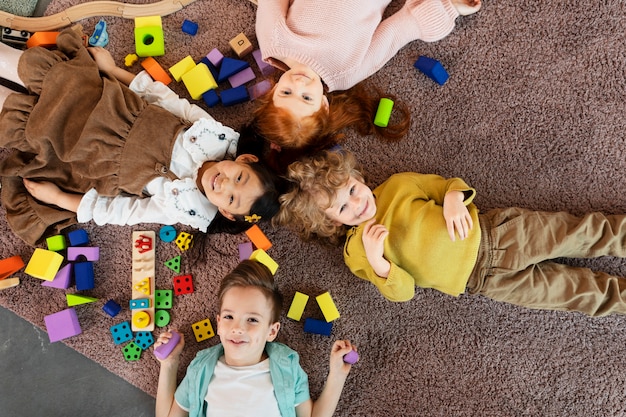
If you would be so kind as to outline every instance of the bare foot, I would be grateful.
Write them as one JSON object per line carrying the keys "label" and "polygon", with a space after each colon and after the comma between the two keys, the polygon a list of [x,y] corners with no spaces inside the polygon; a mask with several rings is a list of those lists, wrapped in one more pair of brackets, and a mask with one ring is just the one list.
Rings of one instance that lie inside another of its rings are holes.
{"label": "bare foot", "polygon": [[454,7],[456,8],[460,15],[465,16],[473,14],[479,11],[482,5],[481,0],[451,0]]}

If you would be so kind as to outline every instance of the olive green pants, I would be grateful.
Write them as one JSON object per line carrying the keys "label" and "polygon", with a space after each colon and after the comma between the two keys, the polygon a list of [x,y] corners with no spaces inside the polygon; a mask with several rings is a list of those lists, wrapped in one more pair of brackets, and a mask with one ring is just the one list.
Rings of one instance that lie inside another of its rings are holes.
{"label": "olive green pants", "polygon": [[626,257],[626,216],[594,213],[579,217],[563,212],[554,213],[533,211],[519,208],[495,209],[479,216],[482,238],[476,265],[467,285],[469,293],[483,295],[492,299],[536,309],[579,311],[594,317],[617,313],[626,315],[626,279],[595,271],[588,268],[570,266],[551,261],[555,258],[590,258],[604,256]]}

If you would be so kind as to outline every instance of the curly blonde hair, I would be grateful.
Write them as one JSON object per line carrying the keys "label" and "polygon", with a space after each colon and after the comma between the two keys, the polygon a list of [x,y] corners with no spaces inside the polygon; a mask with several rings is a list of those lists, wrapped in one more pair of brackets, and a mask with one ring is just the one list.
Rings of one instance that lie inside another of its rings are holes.
{"label": "curly blonde hair", "polygon": [[347,227],[336,223],[325,214],[325,210],[332,205],[336,197],[337,190],[345,186],[352,177],[364,182],[364,178],[359,165],[353,155],[349,152],[342,150],[340,151],[324,151],[291,164],[288,168],[286,177],[290,184],[289,191],[280,197],[281,208],[274,220],[275,225],[285,226],[297,232],[303,240],[311,240],[317,238],[336,245],[345,235]]}

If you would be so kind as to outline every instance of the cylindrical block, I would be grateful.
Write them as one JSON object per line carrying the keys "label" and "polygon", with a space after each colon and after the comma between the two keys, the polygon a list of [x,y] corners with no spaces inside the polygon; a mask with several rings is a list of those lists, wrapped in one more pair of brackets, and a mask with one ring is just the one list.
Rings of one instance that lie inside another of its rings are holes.
{"label": "cylindrical block", "polygon": [[387,127],[390,118],[394,103],[391,99],[385,98],[381,98],[375,117],[374,122],[375,125],[381,127]]}

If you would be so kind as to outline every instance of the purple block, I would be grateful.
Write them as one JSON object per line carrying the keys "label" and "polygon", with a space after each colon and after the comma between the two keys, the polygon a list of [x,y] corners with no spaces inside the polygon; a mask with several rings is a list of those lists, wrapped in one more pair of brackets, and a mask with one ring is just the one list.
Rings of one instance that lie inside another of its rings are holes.
{"label": "purple block", "polygon": [[234,88],[244,84],[256,78],[252,68],[249,67],[229,77],[228,79],[232,87]]}
{"label": "purple block", "polygon": [[253,51],[253,56],[260,70],[263,75],[268,76],[272,74],[275,70],[275,67],[263,61],[261,52],[258,48],[257,50]]}
{"label": "purple block", "polygon": [[253,251],[253,246],[251,242],[244,242],[246,243],[239,244],[239,260],[242,261],[250,258],[251,255]]}
{"label": "purple block", "polygon": [[44,317],[44,319],[49,337],[51,343],[80,334],[82,331],[80,327],[75,309],[73,307]]}
{"label": "purple block", "polygon": [[99,261],[99,247],[67,247],[67,259],[70,261],[74,261],[78,260],[79,256],[84,256],[87,261]]}
{"label": "purple block", "polygon": [[172,336],[167,344],[163,344],[154,349],[154,354],[158,359],[164,360],[171,352],[175,348],[178,343],[180,339],[179,333],[172,331]]}
{"label": "purple block", "polygon": [[359,360],[359,356],[357,352],[353,350],[343,356],[343,361],[349,364],[353,364],[357,362]]}
{"label": "purple block", "polygon": [[212,50],[211,50],[206,56],[211,63],[216,67],[219,67],[224,57],[222,53],[216,48]]}
{"label": "purple block", "polygon": [[226,80],[231,76],[243,70],[249,66],[248,62],[227,57],[225,57],[222,61],[219,72],[219,75],[217,81],[219,83]]}
{"label": "purple block", "polygon": [[254,100],[264,94],[272,88],[272,83],[268,80],[264,80],[249,87],[248,88],[248,92],[251,99],[252,100]]}
{"label": "purple block", "polygon": [[41,286],[56,288],[61,289],[65,289],[69,288],[71,284],[72,268],[72,264],[67,264],[59,270],[52,281],[44,281]]}

